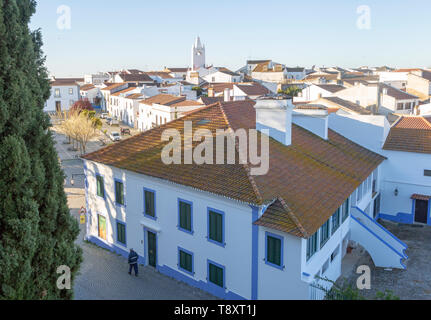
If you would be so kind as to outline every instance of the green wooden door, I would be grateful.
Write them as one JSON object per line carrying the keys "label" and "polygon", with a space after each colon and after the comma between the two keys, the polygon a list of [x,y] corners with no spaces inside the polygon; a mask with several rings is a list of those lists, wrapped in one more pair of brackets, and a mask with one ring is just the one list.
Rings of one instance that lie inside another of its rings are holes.
{"label": "green wooden door", "polygon": [[156,248],[157,250],[156,239],[156,234],[150,231],[147,231],[148,252],[148,262],[150,266],[155,267],[156,267],[156,259],[157,255]]}

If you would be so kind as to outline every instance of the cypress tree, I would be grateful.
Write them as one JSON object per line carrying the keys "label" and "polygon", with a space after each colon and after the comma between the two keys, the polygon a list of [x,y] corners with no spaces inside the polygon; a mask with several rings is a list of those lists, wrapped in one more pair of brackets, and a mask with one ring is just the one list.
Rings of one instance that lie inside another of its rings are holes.
{"label": "cypress tree", "polygon": [[60,167],[51,132],[49,118],[43,111],[44,105],[50,94],[50,85],[42,48],[42,39],[40,30],[30,31],[28,25],[36,7],[35,0],[0,0],[0,299],[72,299],[73,290],[58,290],[56,283],[59,276],[56,272],[59,266],[66,265],[71,269],[73,281],[82,260],[82,251],[74,242],[79,233],[78,223],[70,214],[67,204],[67,198],[63,188],[64,175]]}

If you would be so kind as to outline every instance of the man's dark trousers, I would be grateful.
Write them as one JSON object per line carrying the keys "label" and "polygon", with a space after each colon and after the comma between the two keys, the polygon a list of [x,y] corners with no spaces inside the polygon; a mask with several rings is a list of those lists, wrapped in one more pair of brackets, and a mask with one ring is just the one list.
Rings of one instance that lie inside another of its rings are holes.
{"label": "man's dark trousers", "polygon": [[129,267],[130,265],[129,270],[129,274],[131,274],[132,270],[133,267],[135,274],[136,275],[138,275],[138,264],[136,263],[134,264],[130,264]]}

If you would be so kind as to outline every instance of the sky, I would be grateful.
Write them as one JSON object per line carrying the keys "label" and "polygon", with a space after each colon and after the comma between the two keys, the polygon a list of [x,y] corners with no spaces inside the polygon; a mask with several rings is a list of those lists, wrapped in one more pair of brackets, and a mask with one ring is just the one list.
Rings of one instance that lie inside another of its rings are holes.
{"label": "sky", "polygon": [[[166,67],[188,67],[191,63],[191,48],[198,34],[206,47],[207,64],[227,67],[235,71],[245,65],[247,59],[268,59],[291,66],[330,66],[351,67],[388,65],[394,67],[431,67],[430,17],[431,1],[427,0],[310,0],[306,1],[288,0],[222,0],[212,1],[200,0],[164,1],[130,0],[117,1],[107,0],[38,0],[37,11],[30,24],[31,29],[41,29],[44,43],[43,49],[47,57],[47,65],[50,72],[57,77],[80,76],[90,73],[128,68],[137,68],[145,71],[160,70]],[[71,10],[63,10],[65,5]]]}

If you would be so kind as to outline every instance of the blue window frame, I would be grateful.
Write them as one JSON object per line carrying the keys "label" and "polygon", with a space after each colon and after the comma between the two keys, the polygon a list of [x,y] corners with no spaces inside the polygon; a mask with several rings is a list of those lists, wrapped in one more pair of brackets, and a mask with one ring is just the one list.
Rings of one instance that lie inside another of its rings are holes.
{"label": "blue window frame", "polygon": [[208,283],[224,289],[226,288],[225,268],[224,266],[217,263],[208,259],[207,262],[207,269],[208,279],[207,277]]}
{"label": "blue window frame", "polygon": [[98,174],[96,174],[96,192],[97,196],[101,197],[101,198],[105,199],[105,194],[104,179],[102,175]]}
{"label": "blue window frame", "polygon": [[182,199],[178,198],[178,229],[187,233],[193,234],[193,203],[189,201]]}
{"label": "blue window frame", "polygon": [[327,220],[324,225],[320,228],[320,248],[322,248],[326,243],[329,240],[330,236],[330,220]]}
{"label": "blue window frame", "polygon": [[156,191],[151,189],[145,188],[144,189],[144,196],[143,194],[144,200],[144,216],[145,216],[151,219],[157,220],[156,209]]}
{"label": "blue window frame", "polygon": [[117,228],[116,242],[119,243],[124,246],[127,246],[126,229],[126,225],[124,222],[117,220],[116,221],[116,230]]}
{"label": "blue window frame", "polygon": [[180,247],[178,247],[178,269],[193,276],[194,276],[194,255],[192,252]]}
{"label": "blue window frame", "polygon": [[225,212],[208,207],[207,210],[207,220],[208,218],[207,227],[207,239],[211,242],[221,246],[225,247]]}
{"label": "blue window frame", "polygon": [[340,216],[341,208],[342,207],[338,208],[331,218],[332,226],[332,228],[331,233],[333,234],[337,231],[340,226]]}
{"label": "blue window frame", "polygon": [[124,184],[122,180],[118,179],[114,179],[115,203],[120,206],[125,206],[124,185]]}
{"label": "blue window frame", "polygon": [[317,232],[307,239],[307,247],[306,254],[307,262],[318,250],[318,230]]}
{"label": "blue window frame", "polygon": [[284,238],[283,237],[266,231],[265,236],[265,263],[276,268],[283,270],[284,268],[283,262],[283,258]]}

